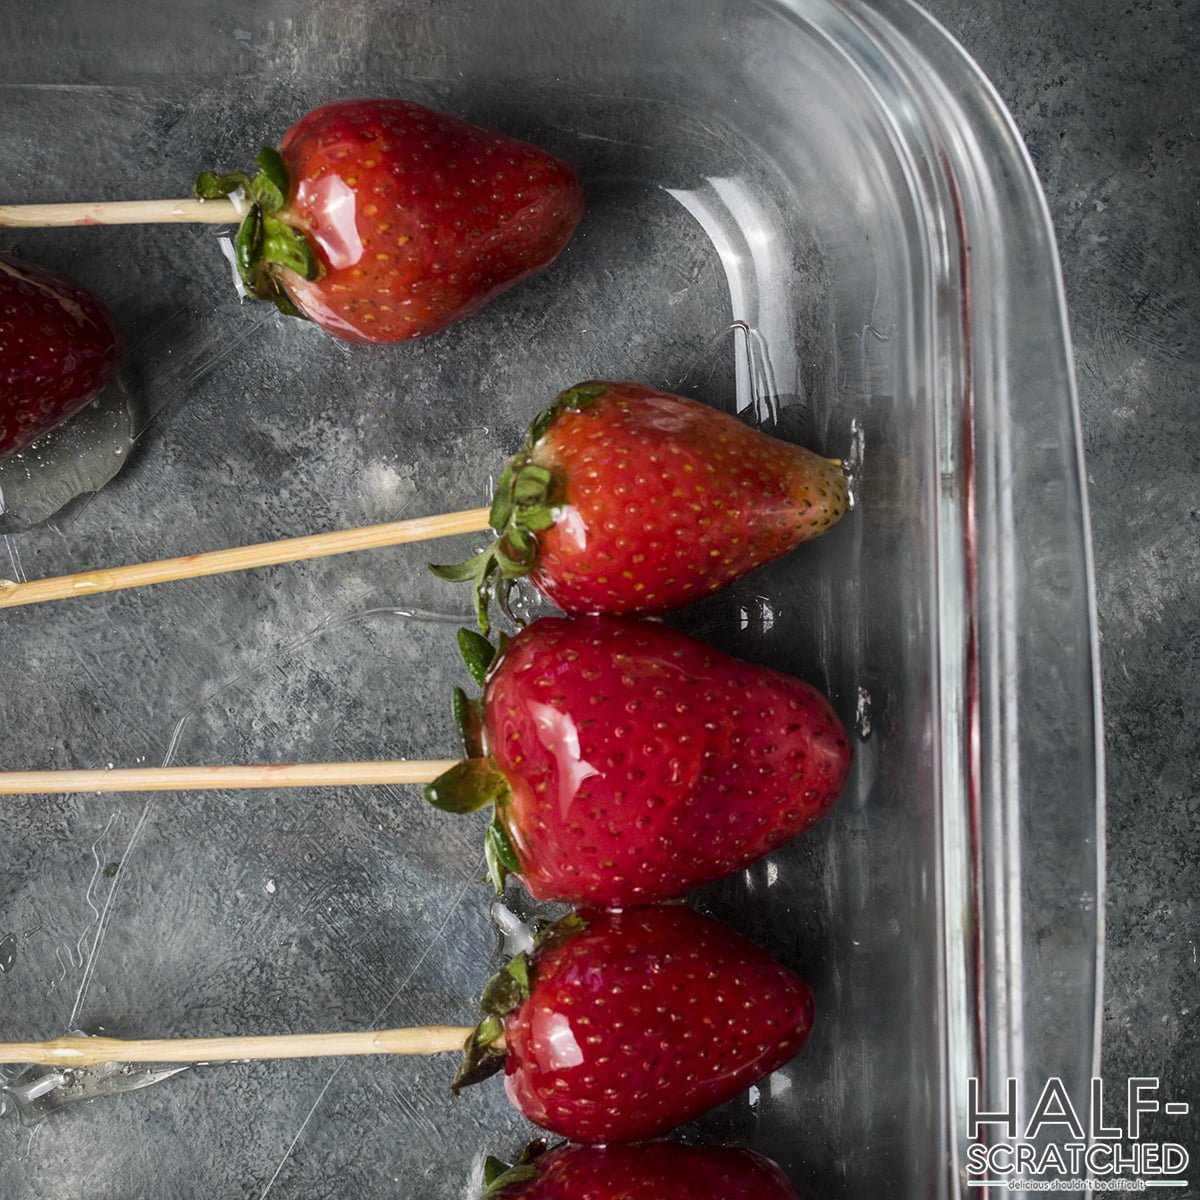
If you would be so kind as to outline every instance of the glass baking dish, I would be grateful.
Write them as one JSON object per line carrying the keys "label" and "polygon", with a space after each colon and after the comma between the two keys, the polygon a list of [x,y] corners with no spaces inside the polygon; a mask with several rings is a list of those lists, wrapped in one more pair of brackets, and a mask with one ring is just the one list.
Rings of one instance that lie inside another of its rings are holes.
{"label": "glass baking dish", "polygon": [[[1063,297],[1049,217],[1017,133],[990,86],[946,34],[907,0],[529,1],[227,0],[72,2],[0,12],[1,202],[180,196],[199,167],[243,167],[306,109],[339,96],[402,95],[541,143],[581,168],[590,210],[571,248],[547,271],[448,332],[408,346],[356,349],[236,299],[214,229],[176,226],[0,233],[0,247],[74,275],[108,301],[129,336],[125,369],[95,434],[46,467],[50,499],[35,469],[6,473],[0,574],[19,579],[479,504],[527,420],[561,388],[586,377],[632,378],[691,395],[851,463],[858,506],[833,534],[678,616],[683,629],[822,686],[858,737],[856,767],[839,808],[815,832],[694,899],[804,973],[818,996],[818,1031],[794,1064],[686,1132],[753,1146],[779,1161],[808,1196],[964,1196],[967,1080],[995,1108],[1011,1075],[1033,1088],[1058,1075],[1080,1105],[1097,1061],[1102,807],[1094,617],[1080,446]],[[0,805],[0,1037],[49,1038],[75,1028],[121,1036],[171,1036],[466,1022],[523,901],[494,906],[481,880],[480,822],[427,811],[414,788],[324,792],[23,799]],[[413,547],[3,612],[0,639],[6,767],[453,755],[448,688],[464,681],[450,635],[469,615],[462,596],[424,571],[429,548]],[[1,1091],[0,1156],[9,1200],[64,1195],[462,1197],[487,1153],[513,1154],[530,1132],[492,1085],[451,1100],[447,1061],[358,1059],[214,1066],[83,1105]]]}

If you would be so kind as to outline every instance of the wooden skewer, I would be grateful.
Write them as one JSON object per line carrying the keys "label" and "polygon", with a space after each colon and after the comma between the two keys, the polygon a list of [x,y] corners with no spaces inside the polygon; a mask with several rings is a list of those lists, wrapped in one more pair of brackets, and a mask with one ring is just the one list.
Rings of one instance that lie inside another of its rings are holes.
{"label": "wooden skewer", "polygon": [[303,536],[150,562],[19,583],[0,579],[0,608],[21,606],[76,596],[87,596],[123,589],[414,542],[488,530],[489,508],[480,508],[314,535]]}
{"label": "wooden skewer", "polygon": [[283,1059],[334,1056],[394,1055],[426,1055],[460,1051],[474,1031],[473,1027],[431,1026],[358,1032],[227,1037],[125,1040],[103,1037],[63,1037],[49,1041],[0,1043],[0,1063],[27,1063],[71,1067],[110,1063],[203,1063],[257,1059]]}
{"label": "wooden skewer", "polygon": [[238,224],[242,218],[234,202],[226,199],[202,200],[188,198],[179,200],[150,200],[107,202],[64,203],[0,206],[0,227],[49,227],[128,224],[177,223]]}
{"label": "wooden skewer", "polygon": [[111,793],[141,791],[215,790],[384,785],[430,783],[456,764],[456,760],[382,760],[363,762],[174,767],[13,772],[0,772],[0,795],[22,795],[64,793]]}

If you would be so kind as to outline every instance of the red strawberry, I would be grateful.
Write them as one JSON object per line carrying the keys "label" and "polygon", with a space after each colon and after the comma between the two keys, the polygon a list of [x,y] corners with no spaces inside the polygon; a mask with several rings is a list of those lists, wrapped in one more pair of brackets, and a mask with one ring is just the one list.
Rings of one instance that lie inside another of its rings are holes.
{"label": "red strawberry", "polygon": [[506,1170],[492,1159],[493,1173],[484,1200],[799,1200],[798,1195],[776,1164],[748,1150],[656,1142],[647,1144],[604,1148],[564,1146]]}
{"label": "red strawberry", "polygon": [[111,316],[99,301],[74,281],[43,268],[0,256],[0,459],[19,452],[44,433],[72,416],[98,395],[112,376],[122,345],[121,335]]}
{"label": "red strawberry", "polygon": [[484,630],[488,592],[498,587],[502,603],[511,579],[527,574],[545,595],[567,612],[660,612],[708,594],[829,529],[849,507],[847,483],[840,463],[761,433],[698,402],[635,384],[591,381],[565,391],[530,427],[523,450],[512,459],[499,482],[490,521],[501,537],[492,547],[457,567],[433,567],[443,578],[474,581]]}
{"label": "red strawberry", "polygon": [[537,147],[401,100],[357,100],[332,103],[307,114],[285,134],[279,151],[265,150],[259,155],[259,176],[201,174],[196,193],[210,199],[244,187],[255,203],[238,233],[238,262],[251,294],[277,300],[286,311],[298,310],[338,338],[355,342],[394,342],[433,333],[482,306],[487,300],[547,265],[563,248],[583,215],[582,189],[574,169]]}
{"label": "red strawberry", "polygon": [[483,994],[485,1018],[469,1042],[455,1090],[504,1067],[509,1100],[534,1124],[584,1144],[627,1142],[658,1136],[726,1101],[790,1060],[806,1041],[813,1021],[813,1001],[807,985],[759,948],[715,922],[679,905],[610,912],[588,909],[557,923],[531,959],[519,955]]}
{"label": "red strawberry", "polygon": [[811,687],[789,676],[740,662],[663,625],[624,617],[604,616],[537,620],[508,643],[497,662],[489,664],[490,644],[466,630],[459,640],[475,652],[476,676],[487,675],[482,711],[459,694],[455,706],[468,725],[468,752],[488,754],[461,762],[426,789],[431,804],[462,813],[493,803],[496,811],[486,839],[493,877],[501,887],[506,869],[516,871],[536,898],[615,907],[663,900],[745,866],[809,827],[834,804],[852,760],[849,742],[828,702]]}

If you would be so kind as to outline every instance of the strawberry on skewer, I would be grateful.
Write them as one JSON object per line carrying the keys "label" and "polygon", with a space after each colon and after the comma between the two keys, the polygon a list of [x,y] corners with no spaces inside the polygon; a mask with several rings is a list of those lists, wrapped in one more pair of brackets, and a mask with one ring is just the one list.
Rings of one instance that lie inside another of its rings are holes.
{"label": "strawberry on skewer", "polygon": [[664,1142],[605,1147],[563,1146],[535,1156],[525,1156],[512,1167],[491,1158],[485,1166],[485,1191],[481,1200],[800,1200],[798,1195],[777,1165],[750,1150],[702,1145],[682,1145]]}
{"label": "strawberry on skewer", "polygon": [[461,565],[433,567],[442,578],[472,582],[484,630],[488,598],[495,591],[502,602],[513,580],[526,574],[550,600],[569,613],[663,612],[700,598],[829,530],[848,509],[848,485],[840,463],[763,434],[700,403],[638,384],[590,381],[566,390],[530,427],[523,450],[511,460],[499,482],[490,518],[497,543]]}
{"label": "strawberry on skewer", "polygon": [[466,1045],[462,1066],[452,1086],[457,1090],[504,1069],[508,1100],[532,1122],[559,1135],[588,1143],[633,1141],[666,1132],[730,1098],[790,1060],[806,1042],[814,1015],[808,986],[762,950],[713,921],[679,905],[615,913],[588,911],[565,918],[547,931],[531,956],[519,956],[487,986],[482,1002],[488,1015],[476,1030],[442,1026],[345,1034],[123,1041],[107,1038],[63,1038],[44,1043],[0,1043],[0,1061],[76,1067],[101,1062],[210,1062],[283,1057],[442,1053]]}
{"label": "strawberry on skewer", "polygon": [[495,806],[486,841],[489,866],[498,888],[512,870],[537,899],[620,906],[663,900],[740,869],[807,829],[834,805],[851,764],[850,742],[828,702],[816,690],[794,678],[731,658],[671,628],[629,617],[541,618],[508,642],[495,661],[489,642],[465,630],[459,642],[485,692],[481,704],[456,693],[455,706],[470,756],[425,789],[430,803],[454,813]]}
{"label": "strawberry on skewer", "polygon": [[531,956],[519,955],[487,986],[481,1004],[485,1017],[470,1040],[454,1085],[456,1091],[504,1069],[506,1093],[514,1106],[536,1125],[583,1144],[631,1142],[663,1134],[727,1100],[788,1062],[806,1042],[814,1019],[811,991],[798,977],[739,935],[681,905],[615,911],[582,910],[549,927]]}
{"label": "strawberry on skewer", "polygon": [[278,152],[261,152],[259,176],[201,174],[197,194],[212,200],[242,189],[254,199],[236,241],[238,268],[250,293],[308,317],[335,336],[351,342],[390,342],[428,335],[473,312],[491,298],[549,264],[564,247],[583,215],[583,193],[577,174],[564,163],[537,147],[401,100],[360,100],[331,103],[304,116],[284,135]]}
{"label": "strawberry on skewer", "polygon": [[565,246],[583,215],[583,193],[575,170],[538,147],[402,100],[341,100],[304,115],[285,135],[278,150],[267,148],[258,155],[258,174],[203,172],[196,181],[197,201],[0,207],[0,225],[99,224],[167,221],[240,222],[235,244],[237,268],[249,295],[276,302],[284,312],[308,317],[337,338],[360,343],[395,342],[431,334],[471,313],[493,297],[549,264]]}
{"label": "strawberry on skewer", "polygon": [[850,742],[828,702],[814,688],[778,672],[741,662],[658,623],[612,616],[539,619],[505,645],[497,659],[490,643],[469,629],[460,632],[460,645],[484,691],[482,703],[455,692],[455,709],[470,757],[462,761],[393,761],[0,773],[0,794],[186,790],[425,783],[427,800],[445,811],[463,813],[494,806],[485,841],[490,876],[499,890],[513,871],[536,899],[605,906],[644,904],[680,897],[690,889],[741,869],[807,829],[835,804],[851,763]]}
{"label": "strawberry on skewer", "polygon": [[0,460],[17,453],[54,427],[70,418],[101,393],[115,370],[122,346],[121,333],[105,307],[79,284],[55,272],[0,255]]}
{"label": "strawberry on skewer", "polygon": [[480,626],[486,633],[491,595],[504,602],[513,581],[527,574],[548,598],[568,611],[662,612],[700,598],[828,530],[848,509],[848,486],[840,464],[761,433],[699,403],[633,383],[588,382],[567,390],[529,427],[524,449],[506,466],[491,509],[480,509],[22,583],[0,582],[0,608],[102,592],[488,529],[498,533],[495,543],[462,564],[432,568],[445,579],[472,583]]}

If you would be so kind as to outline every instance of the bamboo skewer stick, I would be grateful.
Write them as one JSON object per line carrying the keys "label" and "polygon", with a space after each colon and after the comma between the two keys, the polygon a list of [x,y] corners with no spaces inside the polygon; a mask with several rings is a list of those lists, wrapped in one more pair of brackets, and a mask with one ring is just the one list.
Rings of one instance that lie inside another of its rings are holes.
{"label": "bamboo skewer stick", "polygon": [[228,199],[202,200],[189,198],[177,200],[149,200],[106,202],[62,203],[0,206],[0,227],[17,227],[21,228],[131,224],[176,223],[237,224],[242,218],[235,204]]}
{"label": "bamboo skewer stick", "polygon": [[381,760],[364,762],[207,766],[12,772],[0,772],[0,795],[21,795],[67,793],[112,793],[142,791],[227,790],[430,783],[456,764],[457,760]]}
{"label": "bamboo skewer stick", "polygon": [[226,1037],[124,1040],[104,1037],[64,1037],[44,1042],[20,1042],[0,1043],[0,1063],[26,1063],[68,1067],[113,1063],[203,1063],[257,1059],[287,1059],[332,1056],[401,1055],[428,1055],[460,1051],[474,1031],[472,1027],[430,1026],[355,1032]]}
{"label": "bamboo skewer stick", "polygon": [[24,582],[0,580],[0,608],[15,607],[77,596],[86,596],[169,581],[180,580],[446,537],[488,529],[489,508],[480,508],[314,535],[309,535],[150,562]]}

